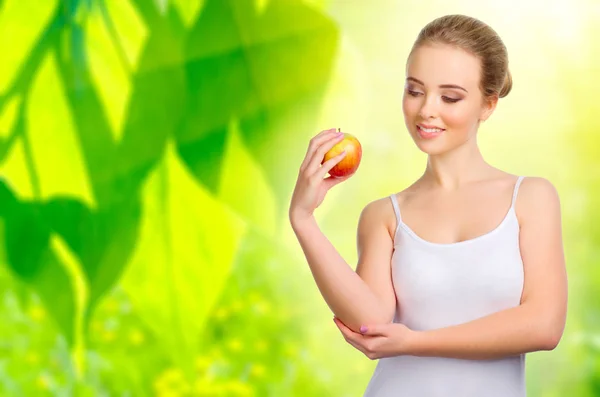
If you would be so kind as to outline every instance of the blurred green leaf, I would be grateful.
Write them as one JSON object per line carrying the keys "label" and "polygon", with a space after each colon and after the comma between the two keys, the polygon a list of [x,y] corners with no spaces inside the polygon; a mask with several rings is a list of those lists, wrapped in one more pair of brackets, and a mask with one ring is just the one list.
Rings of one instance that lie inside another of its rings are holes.
{"label": "blurred green leaf", "polygon": [[136,72],[140,56],[148,35],[148,30],[141,21],[137,13],[128,1],[110,1],[94,3],[90,12],[86,13],[84,31],[86,54],[88,58],[86,65],[89,70],[94,86],[102,102],[103,107],[109,121],[113,138],[116,142],[120,141],[128,104],[132,88],[131,76]]}
{"label": "blurred green leaf", "polygon": [[277,232],[278,220],[275,210],[277,206],[276,199],[272,188],[269,184],[264,171],[245,147],[240,135],[239,128],[237,122],[232,122],[229,129],[223,161],[219,196],[219,200],[227,204],[238,213],[243,215],[247,221],[267,236],[275,240],[277,239]]}
{"label": "blurred green leaf", "polygon": [[152,173],[146,182],[142,192],[143,210],[140,236],[133,259],[121,281],[124,288],[129,295],[137,311],[164,344],[167,352],[182,366],[190,365],[198,350],[207,317],[220,294],[228,277],[242,237],[245,232],[246,224],[220,203],[198,184],[176,155],[173,146],[168,145],[162,162]]}
{"label": "blurred green leaf", "polygon": [[18,108],[19,108],[21,97],[17,95],[15,95],[7,102],[4,109],[0,114],[0,138],[8,139],[10,134],[13,130],[16,121]]}
{"label": "blurred green leaf", "polygon": [[2,48],[2,62],[0,62],[0,96],[4,95],[18,73],[23,69],[25,59],[31,54],[32,48],[43,33],[46,26],[58,4],[58,0],[43,1],[31,0],[5,0],[0,9],[0,48]]}
{"label": "blurred green leaf", "polygon": [[188,38],[185,53],[189,100],[183,123],[176,136],[179,152],[194,174],[215,194],[219,192],[229,124],[234,120],[238,121],[241,140],[264,173],[275,194],[276,201],[274,210],[279,218],[282,214],[282,207],[289,194],[291,183],[295,181],[298,167],[289,165],[289,155],[297,152],[298,145],[307,146],[307,136],[316,134],[316,120],[321,99],[331,72],[338,43],[338,30],[331,19],[299,0],[267,2],[266,8],[259,10],[253,0],[207,0]]}
{"label": "blurred green leaf", "polygon": [[133,201],[120,203],[121,205],[92,211],[75,199],[65,198],[56,198],[45,203],[43,208],[45,219],[52,227],[54,231],[64,238],[68,246],[77,256],[81,262],[83,271],[90,288],[89,304],[91,310],[101,296],[115,281],[121,274],[122,270],[130,256],[131,249],[134,245],[137,237],[140,212],[137,202]]}
{"label": "blurred green leaf", "polygon": [[[137,190],[162,153],[166,138],[180,120],[183,96],[183,68],[171,59],[180,60],[183,32],[178,22],[156,23],[154,33],[142,53],[140,41],[131,43],[130,28],[123,28],[122,12],[129,20],[136,9],[109,3],[101,22],[97,14],[81,11],[81,1],[61,3],[12,86],[8,97],[0,97],[0,112],[12,125],[9,140],[0,142],[4,160],[0,170],[10,185],[11,195],[16,195],[16,207],[34,205],[38,212],[31,222],[41,222],[37,227],[44,231],[39,250],[48,249],[48,235],[55,231],[77,258],[90,290],[85,319],[86,325],[99,298],[113,285],[120,275],[136,241],[140,210]],[[107,106],[110,91],[95,92],[100,80],[112,76],[111,72],[103,75],[105,58],[97,55],[119,53],[119,48],[127,65],[117,65],[121,78],[129,79],[138,62],[144,73],[135,75],[131,88],[131,98],[121,136],[119,124],[126,104],[121,100]],[[27,261],[10,257],[15,274],[29,282],[53,263],[39,255]],[[166,60],[172,68],[151,69],[157,60]],[[57,318],[62,329],[69,328],[68,318],[64,316]],[[12,228],[6,230],[8,242],[20,236],[9,236],[17,230]],[[167,91],[171,96],[166,105],[153,99],[159,96],[169,98]],[[90,40],[86,41],[83,26],[88,26]],[[10,114],[16,105],[18,115]],[[30,284],[35,289],[41,288],[40,284]],[[48,300],[45,304],[52,306],[55,302]],[[116,24],[109,18],[116,15]],[[125,74],[118,66],[127,68]],[[14,98],[19,98],[18,107]]]}
{"label": "blurred green leaf", "polygon": [[177,9],[182,20],[185,26],[189,28],[195,21],[204,4],[205,0],[171,0],[170,4]]}
{"label": "blurred green leaf", "polygon": [[7,264],[15,274],[34,288],[44,301],[47,309],[53,316],[68,342],[72,343],[74,339],[75,297],[72,285],[68,274],[55,251],[49,244],[52,230],[44,219],[40,204],[32,203],[21,203],[14,199],[5,185],[0,183],[0,208],[3,208],[4,222],[4,240],[1,244],[5,244]]}
{"label": "blurred green leaf", "polygon": [[31,149],[31,170],[36,176],[39,186],[39,195],[36,199],[45,200],[54,196],[67,196],[76,198],[87,205],[93,208],[96,204],[86,167],[69,107],[65,97],[65,92],[57,70],[57,65],[54,54],[50,52],[45,58],[32,84],[30,98],[27,102],[27,124],[26,135],[28,144]]}
{"label": "blurred green leaf", "polygon": [[30,200],[34,198],[33,182],[30,170],[28,168],[28,164],[26,159],[25,146],[23,137],[17,137],[10,146],[10,150],[2,163],[0,163],[0,175],[4,180],[5,183],[10,184],[10,187],[14,194],[21,198]]}

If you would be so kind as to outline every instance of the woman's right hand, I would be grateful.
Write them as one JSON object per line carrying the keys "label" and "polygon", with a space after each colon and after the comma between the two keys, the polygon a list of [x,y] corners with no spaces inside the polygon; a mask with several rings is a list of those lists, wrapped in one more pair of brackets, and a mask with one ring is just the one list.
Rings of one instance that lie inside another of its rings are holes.
{"label": "woman's right hand", "polygon": [[343,152],[322,164],[325,155],[332,147],[343,139],[343,133],[336,133],[336,128],[322,131],[311,139],[309,145],[305,158],[300,167],[298,178],[294,190],[289,211],[289,219],[293,223],[305,220],[313,216],[314,211],[322,202],[328,190],[339,183],[349,178],[353,174],[343,177],[324,177],[337,163],[343,159],[346,153]]}

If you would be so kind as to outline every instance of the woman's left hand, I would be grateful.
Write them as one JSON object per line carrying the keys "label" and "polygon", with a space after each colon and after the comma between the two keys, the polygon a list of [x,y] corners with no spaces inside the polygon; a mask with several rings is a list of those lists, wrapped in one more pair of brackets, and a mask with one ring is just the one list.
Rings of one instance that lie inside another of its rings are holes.
{"label": "woman's left hand", "polygon": [[358,333],[345,326],[338,318],[334,317],[334,321],[343,335],[346,341],[367,356],[371,360],[407,354],[408,339],[415,333],[404,325],[399,323],[375,324],[361,327],[361,332]]}

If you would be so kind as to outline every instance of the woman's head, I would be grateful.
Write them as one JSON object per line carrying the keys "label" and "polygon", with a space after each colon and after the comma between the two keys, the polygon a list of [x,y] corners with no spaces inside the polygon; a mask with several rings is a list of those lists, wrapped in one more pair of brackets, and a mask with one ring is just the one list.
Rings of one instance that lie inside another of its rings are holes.
{"label": "woman's head", "polygon": [[[420,31],[407,60],[407,78],[403,102],[403,109],[407,127],[420,148],[430,153],[448,150],[465,142],[475,135],[480,122],[486,120],[494,110],[498,99],[507,95],[512,87],[512,81],[508,66],[507,50],[502,41],[493,29],[484,23],[474,18],[462,15],[448,15],[433,20]],[[417,125],[422,124],[445,129],[441,134],[432,139],[423,139]]]}

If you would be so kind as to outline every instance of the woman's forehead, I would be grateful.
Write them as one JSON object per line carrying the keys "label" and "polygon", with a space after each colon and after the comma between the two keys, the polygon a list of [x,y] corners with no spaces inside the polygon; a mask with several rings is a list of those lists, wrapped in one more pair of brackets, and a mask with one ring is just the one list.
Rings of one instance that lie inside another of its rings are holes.
{"label": "woman's forehead", "polygon": [[407,63],[407,77],[412,77],[421,81],[428,87],[434,87],[445,84],[456,84],[468,88],[475,88],[478,86],[480,74],[480,62],[478,58],[460,49],[446,45],[438,45],[434,46],[428,45],[417,48],[410,56]]}

